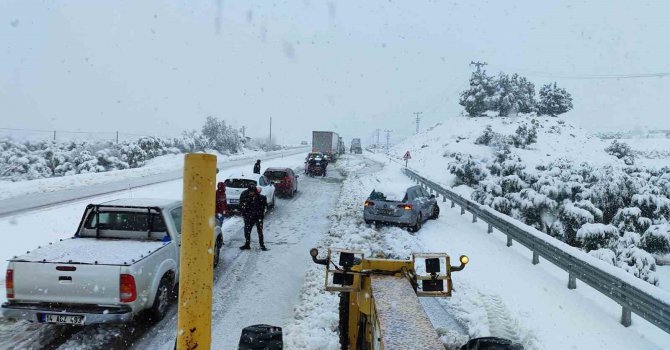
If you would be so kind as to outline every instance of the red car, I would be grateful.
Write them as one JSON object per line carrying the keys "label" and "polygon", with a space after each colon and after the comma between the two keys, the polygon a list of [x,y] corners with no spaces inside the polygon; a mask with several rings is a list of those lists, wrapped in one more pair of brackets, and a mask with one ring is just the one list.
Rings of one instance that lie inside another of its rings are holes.
{"label": "red car", "polygon": [[298,182],[297,180],[299,176],[295,174],[293,170],[289,168],[267,168],[264,173],[264,176],[268,178],[274,184],[276,192],[289,197],[293,197],[298,190]]}

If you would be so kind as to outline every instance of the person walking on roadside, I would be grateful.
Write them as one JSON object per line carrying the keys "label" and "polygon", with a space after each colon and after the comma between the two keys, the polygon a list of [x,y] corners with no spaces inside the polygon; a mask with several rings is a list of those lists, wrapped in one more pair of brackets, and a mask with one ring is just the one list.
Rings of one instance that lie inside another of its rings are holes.
{"label": "person walking on roadside", "polygon": [[261,160],[257,160],[253,168],[253,173],[258,174],[260,174],[261,166]]}
{"label": "person walking on roadside", "polygon": [[261,195],[255,184],[250,184],[246,190],[241,193],[240,198],[240,208],[244,221],[244,228],[245,244],[239,248],[245,250],[250,249],[250,242],[251,230],[255,225],[257,230],[260,249],[264,251],[268,249],[264,246],[263,228],[264,218],[267,207],[268,206],[266,197]]}

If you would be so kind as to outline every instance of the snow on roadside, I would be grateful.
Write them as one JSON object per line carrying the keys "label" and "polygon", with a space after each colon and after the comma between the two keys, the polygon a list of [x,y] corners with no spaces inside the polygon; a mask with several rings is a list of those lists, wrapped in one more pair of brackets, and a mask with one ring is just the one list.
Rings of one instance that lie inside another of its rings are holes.
{"label": "snow on roadside", "polygon": [[[150,159],[144,166],[137,168],[96,173],[81,174],[32,180],[12,182],[8,181],[0,181],[0,200],[37,193],[53,192],[81,187],[149,176],[174,171],[180,171],[183,167],[184,154],[169,154]],[[234,155],[228,155],[216,154],[218,161],[230,161],[267,155],[276,154],[284,151],[277,151],[269,152],[245,150],[244,152]]]}

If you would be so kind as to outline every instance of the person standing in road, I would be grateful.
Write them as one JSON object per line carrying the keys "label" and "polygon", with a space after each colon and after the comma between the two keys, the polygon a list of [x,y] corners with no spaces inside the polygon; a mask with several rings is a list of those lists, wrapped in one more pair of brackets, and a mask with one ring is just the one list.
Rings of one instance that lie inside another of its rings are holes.
{"label": "person standing in road", "polygon": [[253,173],[258,174],[260,174],[261,166],[261,160],[257,160],[255,164],[253,169]]}
{"label": "person standing in road", "polygon": [[217,186],[216,195],[215,214],[217,226],[220,230],[224,217],[227,213],[227,202],[225,184],[224,182],[218,182]]}
{"label": "person standing in road", "polygon": [[255,225],[257,230],[260,249],[264,251],[268,249],[264,246],[263,228],[264,218],[267,207],[267,201],[266,197],[261,195],[255,184],[250,184],[246,190],[241,193],[240,198],[240,208],[244,221],[244,226],[245,244],[239,248],[245,250],[250,249],[250,242],[251,230]]}

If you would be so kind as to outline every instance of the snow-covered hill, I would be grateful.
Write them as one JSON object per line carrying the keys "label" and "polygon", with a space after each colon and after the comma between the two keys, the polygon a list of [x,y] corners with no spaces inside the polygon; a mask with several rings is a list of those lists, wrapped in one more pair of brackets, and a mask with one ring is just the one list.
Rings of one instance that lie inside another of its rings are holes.
{"label": "snow-covered hill", "polygon": [[578,247],[651,283],[658,285],[659,279],[655,271],[657,264],[668,263],[670,255],[670,162],[670,144],[667,139],[623,140],[603,140],[562,119],[552,117],[521,116],[517,117],[452,118],[398,144],[391,151],[392,155],[399,158],[408,150],[412,156],[409,166],[435,181],[446,186],[454,186],[456,191],[517,219],[571,245]]}

